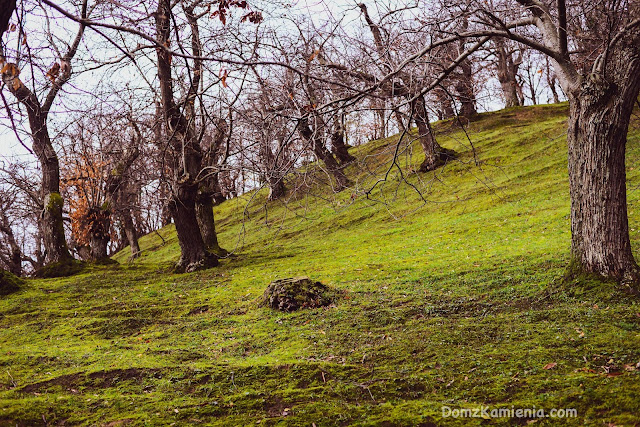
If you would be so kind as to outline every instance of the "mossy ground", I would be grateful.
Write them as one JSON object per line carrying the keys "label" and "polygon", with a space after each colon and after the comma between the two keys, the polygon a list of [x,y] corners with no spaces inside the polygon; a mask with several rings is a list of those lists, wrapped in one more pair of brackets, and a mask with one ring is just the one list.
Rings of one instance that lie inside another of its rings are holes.
{"label": "mossy ground", "polygon": [[[302,187],[285,202],[266,203],[264,190],[225,202],[215,210],[221,245],[233,253],[215,268],[190,274],[169,274],[180,253],[172,226],[142,238],[142,257],[130,264],[125,250],[115,258],[122,264],[88,267],[73,278],[29,280],[22,291],[0,300],[0,423],[26,425],[135,425],[435,425],[527,424],[527,420],[442,418],[441,407],[576,408],[577,419],[539,419],[535,425],[637,425],[640,419],[640,302],[612,285],[587,280],[561,284],[570,246],[565,128],[566,105],[514,109],[483,115],[464,132],[447,122],[436,125],[440,143],[462,154],[459,159],[434,172],[420,175],[406,172],[421,165],[418,145],[402,148],[398,160],[407,182],[388,163],[396,142],[393,137],[353,149],[363,173],[354,164],[346,170],[358,189],[331,195],[323,185],[306,185],[302,177],[291,178]],[[306,275],[341,291],[335,306],[284,314],[258,305],[263,292],[272,279]],[[630,229],[635,250],[640,244],[639,184],[640,136],[637,117],[629,137],[628,174]],[[319,180],[327,177],[310,166],[307,170]],[[388,169],[387,180],[373,186]]]}

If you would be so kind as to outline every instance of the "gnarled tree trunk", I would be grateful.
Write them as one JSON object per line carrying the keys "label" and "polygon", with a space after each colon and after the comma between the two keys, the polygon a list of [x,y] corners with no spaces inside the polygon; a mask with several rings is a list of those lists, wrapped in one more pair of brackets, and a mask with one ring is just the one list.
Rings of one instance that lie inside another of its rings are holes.
{"label": "gnarled tree trunk", "polygon": [[[568,160],[571,201],[572,262],[569,274],[589,273],[628,284],[636,291],[640,290],[640,271],[635,261],[631,250],[627,212],[625,156],[628,129],[633,107],[640,92],[640,25],[635,25],[621,33],[613,48],[603,53],[595,62],[591,73],[582,75],[574,86],[565,90],[569,98],[570,110],[568,129]],[[640,18],[639,10],[635,9],[636,17]]]}
{"label": "gnarled tree trunk", "polygon": [[[162,109],[167,130],[171,135],[171,143],[174,155],[173,185],[169,208],[175,224],[182,256],[176,266],[177,271],[189,272],[217,265],[217,258],[208,252],[202,237],[196,214],[196,202],[198,190],[198,180],[201,172],[202,154],[198,139],[192,126],[174,100],[173,82],[171,74],[171,53],[161,47],[157,47],[158,67],[158,75],[160,84]],[[158,40],[161,45],[168,46],[171,32],[171,4],[169,0],[159,0],[156,16],[156,28]],[[194,59],[194,72],[186,106],[192,111],[201,76],[201,60]],[[200,55],[197,27],[192,26],[192,45],[195,57]],[[191,10],[185,10],[191,23],[194,18]]]}
{"label": "gnarled tree trunk", "polygon": [[102,207],[94,207],[90,209],[88,213],[89,233],[89,244],[90,250],[89,259],[92,261],[101,261],[108,258],[108,253],[107,249],[110,238],[111,213],[106,205]]}
{"label": "gnarled tree trunk", "polygon": [[414,118],[418,131],[418,137],[425,155],[425,159],[422,163],[418,171],[425,172],[433,170],[443,165],[450,159],[454,159],[456,155],[454,151],[442,148],[436,141],[431,127],[429,121],[424,100],[424,96],[419,96],[412,102],[412,106]]}
{"label": "gnarled tree trunk", "polygon": [[587,77],[579,93],[570,96],[570,114],[568,130],[569,170],[571,201],[572,261],[571,273],[591,273],[622,282],[640,283],[640,272],[631,251],[627,212],[625,157],[627,134],[632,109],[640,88],[640,57],[635,57],[636,67],[631,67],[612,84],[590,81]]}
{"label": "gnarled tree trunk", "polygon": [[342,169],[330,151],[326,147],[322,140],[322,138],[313,132],[306,117],[303,117],[300,121],[298,128],[299,132],[303,139],[312,145],[312,149],[314,153],[324,164],[330,173],[336,180],[336,190],[340,191],[348,187],[351,183],[344,173]]}
{"label": "gnarled tree trunk", "polygon": [[229,254],[225,249],[220,247],[217,236],[213,211],[213,199],[212,194],[201,190],[199,191],[195,206],[196,210],[196,215],[201,232],[202,238],[207,249],[219,257],[223,257]]}
{"label": "gnarled tree trunk", "polygon": [[[349,153],[345,141],[345,132],[341,116],[336,115],[334,119],[334,128],[331,137],[332,151],[335,156],[341,165],[345,165],[357,159]],[[383,125],[384,123],[384,117],[383,119]]]}
{"label": "gnarled tree trunk", "polygon": [[505,108],[508,108],[522,105],[519,94],[520,88],[517,80],[519,67],[522,63],[522,55],[521,53],[515,58],[503,39],[499,38],[494,41],[495,47],[495,54],[497,58],[496,69],[498,80],[500,84],[505,102]]}

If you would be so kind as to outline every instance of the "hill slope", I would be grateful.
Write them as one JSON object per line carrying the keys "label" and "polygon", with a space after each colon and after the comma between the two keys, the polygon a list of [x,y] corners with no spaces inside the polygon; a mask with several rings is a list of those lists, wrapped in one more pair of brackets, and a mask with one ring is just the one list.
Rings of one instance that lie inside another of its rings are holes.
{"label": "hill slope", "polygon": [[[222,203],[215,211],[221,245],[235,253],[217,268],[179,276],[167,272],[180,253],[172,226],[142,239],[143,258],[131,265],[124,252],[115,257],[121,265],[92,268],[78,276],[56,280],[29,280],[23,291],[0,300],[0,362],[3,372],[0,384],[0,421],[14,425],[57,424],[118,425],[275,425],[385,425],[484,424],[485,420],[443,417],[442,408],[575,408],[579,416],[561,422],[576,425],[633,425],[640,420],[640,304],[610,285],[586,282],[559,285],[570,247],[568,187],[566,168],[566,105],[512,109],[483,115],[464,132],[450,123],[436,124],[440,144],[462,153],[461,159],[431,174],[405,173],[420,164],[419,149],[404,144],[397,159],[405,174],[389,166],[397,141],[396,136],[352,149],[359,163],[346,169],[357,189],[334,194],[318,183],[324,175],[312,165],[288,183],[302,188],[285,202],[265,203],[264,190]],[[307,275],[344,292],[333,307],[285,314],[257,307],[264,288],[275,278]],[[640,245],[639,192],[640,133],[636,117],[628,148],[629,211],[634,249]],[[556,425],[557,420],[543,418],[537,425]],[[493,424],[511,425],[514,421],[502,417]],[[377,182],[388,171],[387,180]]]}

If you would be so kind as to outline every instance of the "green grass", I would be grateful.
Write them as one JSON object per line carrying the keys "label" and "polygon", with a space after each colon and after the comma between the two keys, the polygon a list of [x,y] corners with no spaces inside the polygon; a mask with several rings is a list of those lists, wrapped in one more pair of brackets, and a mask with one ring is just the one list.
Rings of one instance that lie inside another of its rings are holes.
{"label": "green grass", "polygon": [[[121,264],[89,267],[70,279],[28,280],[20,292],[0,299],[0,425],[53,425],[361,425],[513,425],[514,419],[443,419],[441,407],[471,408],[486,404],[492,408],[576,408],[579,418],[561,420],[566,425],[637,425],[640,419],[640,303],[612,285],[588,281],[560,284],[568,260],[570,243],[565,127],[566,105],[511,109],[482,115],[467,128],[478,165],[464,132],[447,122],[435,124],[440,143],[461,153],[461,158],[436,172],[418,175],[409,171],[421,163],[418,145],[403,143],[397,160],[404,174],[389,165],[398,138],[392,137],[352,149],[359,162],[346,171],[357,187],[334,195],[328,189],[326,176],[313,164],[289,179],[288,185],[300,188],[284,202],[266,203],[264,189],[229,201],[215,208],[220,243],[234,254],[215,268],[191,274],[169,273],[180,254],[173,226],[142,238],[143,257],[131,265],[126,251],[114,257]],[[286,314],[259,307],[261,294],[273,279],[306,275],[341,291],[335,306]],[[632,242],[636,251],[640,244],[639,182],[640,141],[639,120],[635,119],[628,145],[629,210]],[[557,425],[561,421],[546,418],[535,425]],[[390,169],[386,180],[375,184]]]}

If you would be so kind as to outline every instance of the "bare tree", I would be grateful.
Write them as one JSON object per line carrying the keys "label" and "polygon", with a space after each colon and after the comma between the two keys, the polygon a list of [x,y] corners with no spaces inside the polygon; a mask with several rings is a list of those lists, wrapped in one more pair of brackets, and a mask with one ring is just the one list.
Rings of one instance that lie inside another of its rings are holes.
{"label": "bare tree", "polygon": [[[42,103],[34,91],[26,87],[19,77],[20,71],[18,64],[2,62],[3,68],[2,79],[5,85],[20,103],[26,108],[30,126],[33,145],[33,151],[37,157],[42,171],[42,191],[43,211],[41,217],[41,223],[47,263],[67,262],[72,259],[65,238],[62,215],[63,209],[63,200],[60,194],[60,173],[58,157],[52,144],[47,125],[48,116],[54,101],[61,88],[71,77],[71,62],[76,54],[86,26],[81,23],[78,31],[67,51],[49,71],[47,76],[51,81],[51,86]],[[84,20],[87,16],[87,0],[82,3],[80,15]]]}

